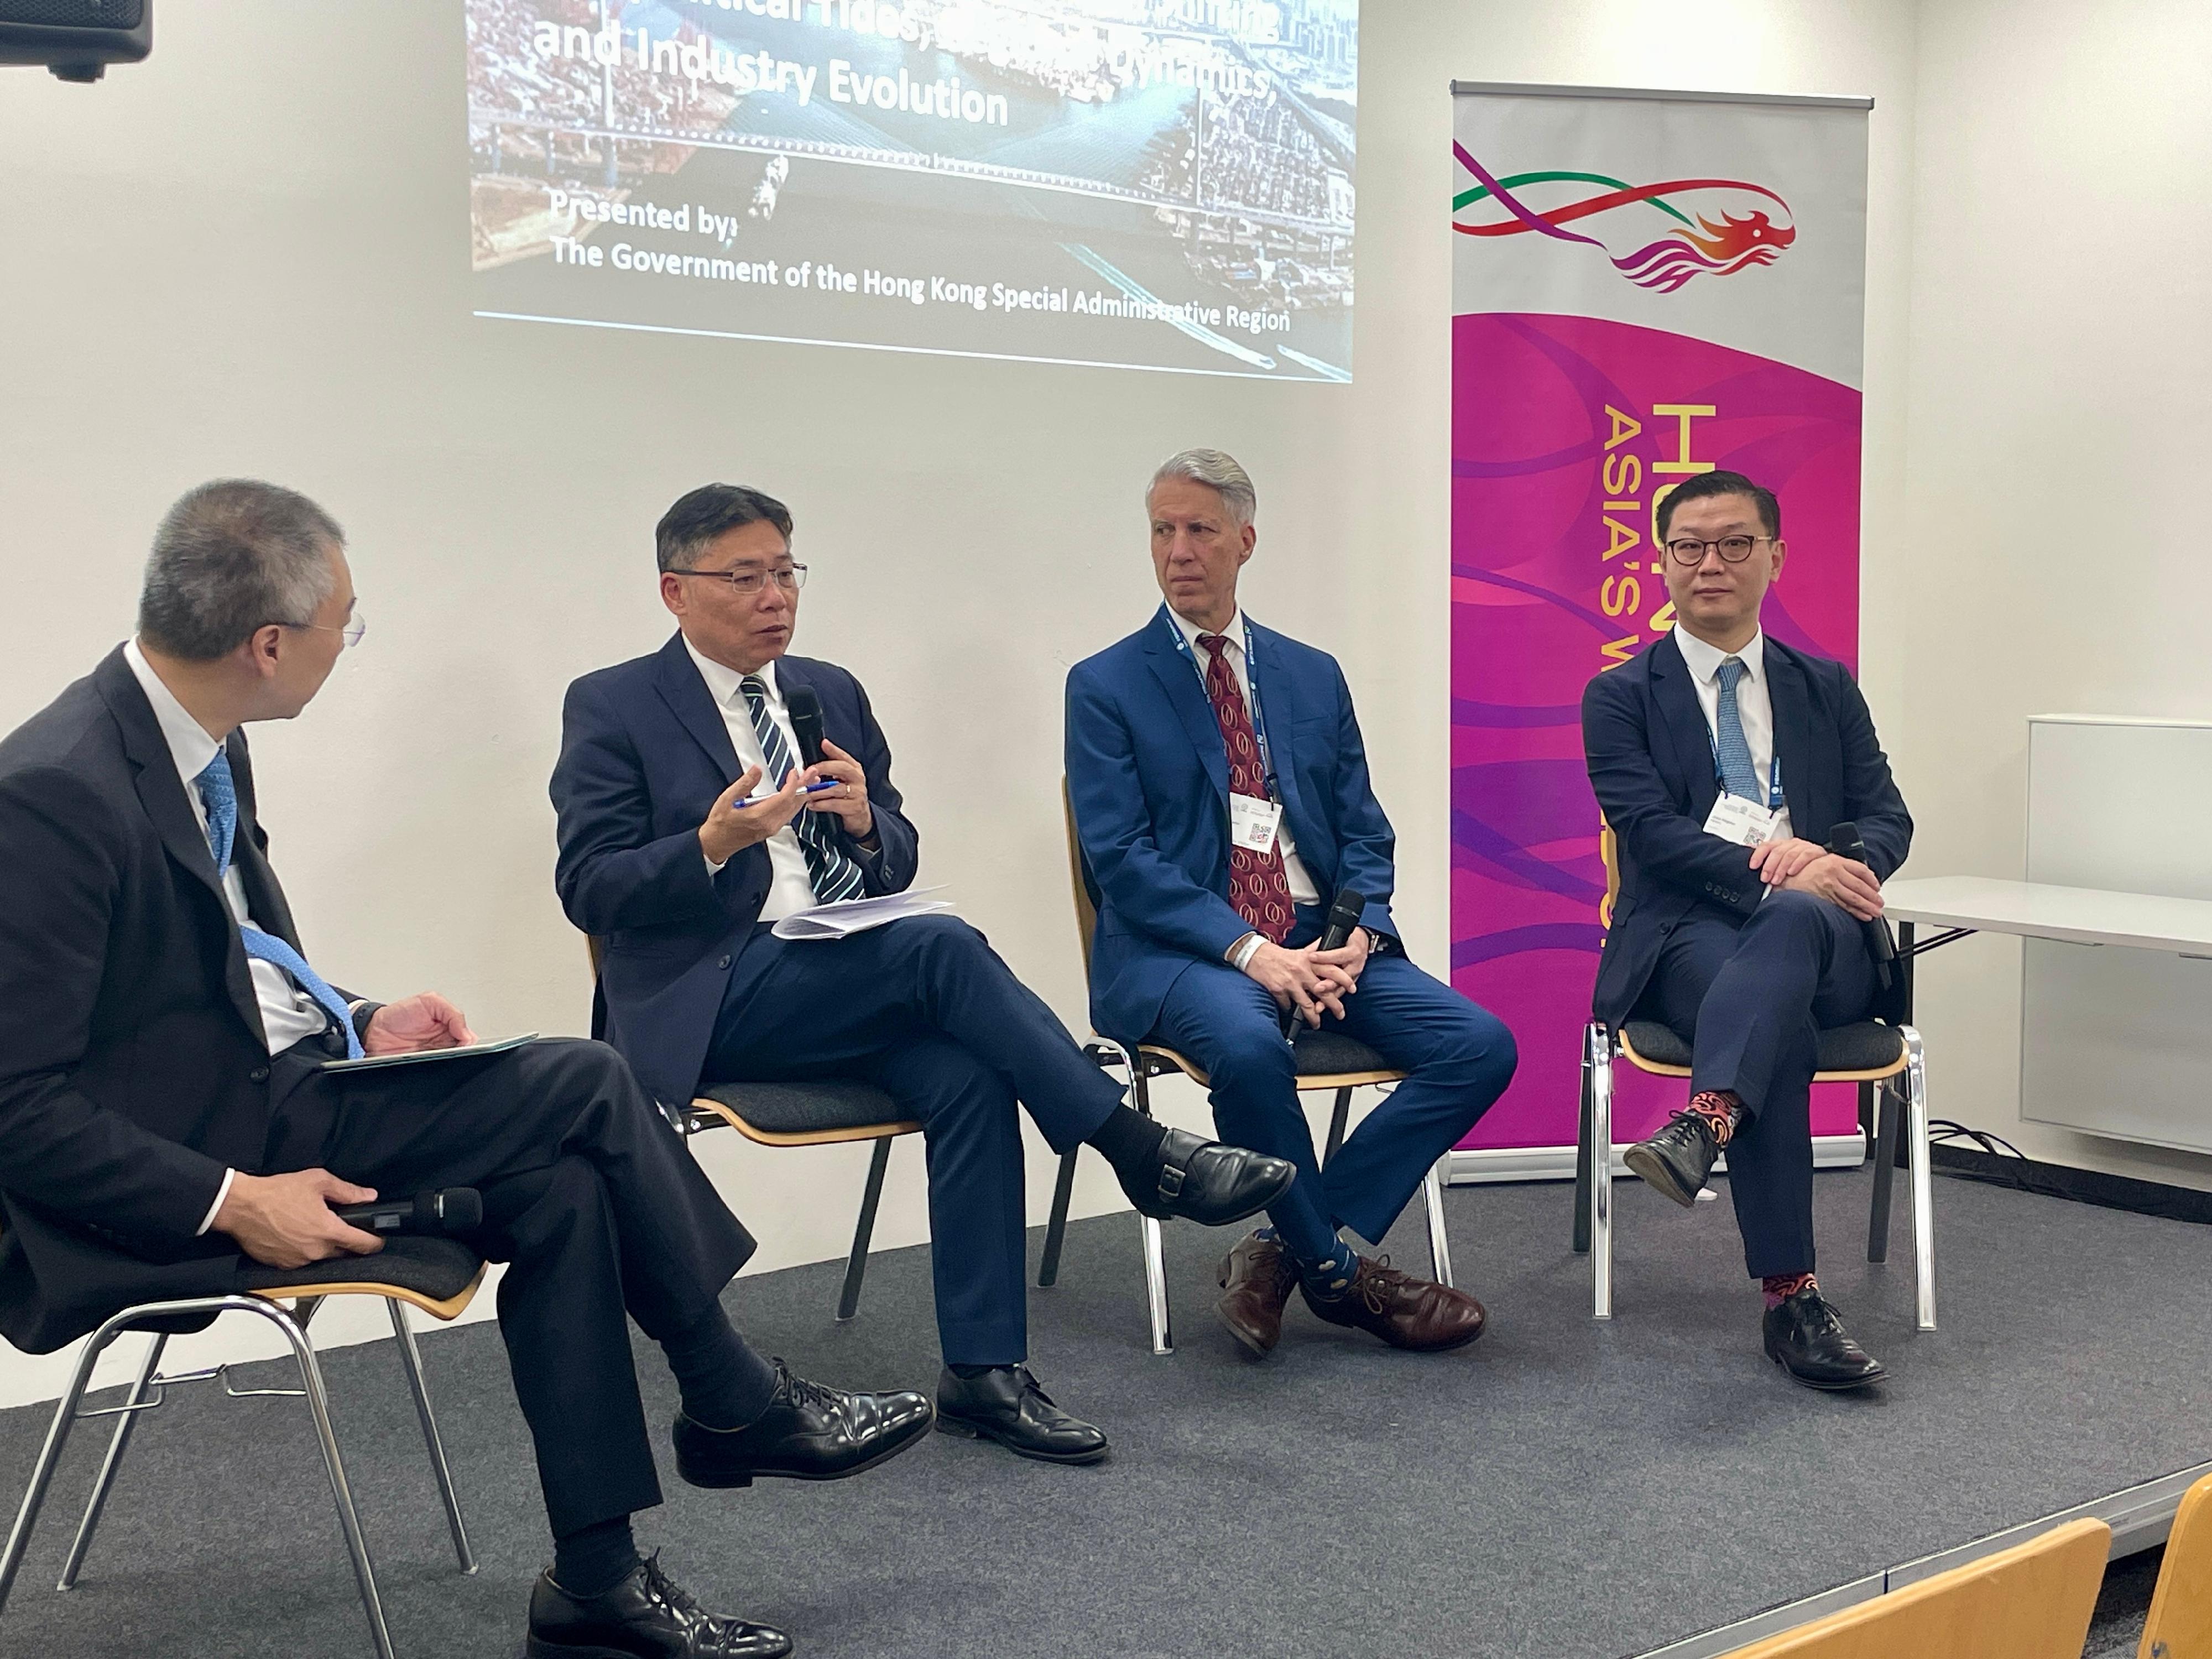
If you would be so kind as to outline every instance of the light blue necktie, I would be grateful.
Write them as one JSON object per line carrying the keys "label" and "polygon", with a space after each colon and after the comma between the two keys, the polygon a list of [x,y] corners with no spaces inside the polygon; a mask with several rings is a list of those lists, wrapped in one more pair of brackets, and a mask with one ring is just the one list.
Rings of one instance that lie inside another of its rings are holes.
{"label": "light blue necktie", "polygon": [[[362,1058],[363,1051],[345,1000],[307,964],[303,957],[287,942],[242,921],[239,925],[243,948],[249,957],[266,961],[283,970],[329,1014],[345,1037],[349,1058]],[[209,836],[220,880],[228,874],[239,814],[234,781],[226,753],[220,750],[195,780],[207,816]]]}
{"label": "light blue necktie", "polygon": [[[836,844],[823,816],[802,809],[793,824],[809,869],[811,884],[820,903],[831,903],[860,896],[865,890],[865,875],[858,865]],[[766,682],[757,675],[745,675],[739,683],[763,757],[767,787],[779,789],[793,767],[788,748],[766,704]]]}
{"label": "light blue necktie", "polygon": [[1748,670],[1741,659],[1733,656],[1724,659],[1717,669],[1718,692],[1716,719],[1717,761],[1726,793],[1765,805],[1764,793],[1759,788],[1750,749],[1741,724],[1737,697],[1737,686]]}

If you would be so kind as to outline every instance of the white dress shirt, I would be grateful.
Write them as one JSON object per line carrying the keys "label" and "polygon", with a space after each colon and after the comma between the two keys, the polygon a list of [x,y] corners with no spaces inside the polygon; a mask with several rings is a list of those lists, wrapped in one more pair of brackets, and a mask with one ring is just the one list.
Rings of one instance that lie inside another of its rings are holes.
{"label": "white dress shirt", "polygon": [[[1771,796],[1774,726],[1769,684],[1763,663],[1763,631],[1735,654],[1747,671],[1735,687],[1737,710],[1760,793],[1759,805],[1763,808]],[[1711,738],[1717,752],[1718,669],[1729,655],[1678,624],[1674,630],[1675,641],[1688,667]],[[1780,811],[1773,839],[1788,838],[1793,833],[1786,805]]]}
{"label": "white dress shirt", "polygon": [[[722,716],[741,770],[752,767],[763,768],[762,781],[755,786],[755,793],[770,793],[778,784],[766,775],[766,758],[742,689],[743,674],[701,653],[687,637],[684,645]],[[773,878],[758,920],[772,922],[816,906],[819,902],[802,847],[793,825],[787,825],[767,840]],[[794,767],[799,767],[800,751],[771,660],[755,672],[766,687],[765,704],[770,717],[783,738]],[[709,876],[718,874],[724,865],[707,860]]]}
{"label": "white dress shirt", "polygon": [[[151,705],[182,783],[185,798],[204,836],[208,832],[205,808],[194,781],[222,747],[176,699],[149,665],[134,638],[125,646],[125,659]],[[327,1012],[276,964],[250,957],[247,962],[270,1054],[274,1054],[325,1029],[331,1022]],[[224,874],[223,889],[234,918],[241,924],[253,921],[235,860]],[[198,1232],[204,1235],[229,1192],[234,1171],[228,1171]]]}
{"label": "white dress shirt", "polygon": [[[1277,839],[1282,858],[1290,896],[1296,904],[1314,905],[1322,902],[1318,889],[1297,854],[1286,817],[1278,824]],[[1239,606],[1220,634],[1226,643],[1223,648],[1249,716],[1251,706],[1249,678],[1244,645],[1244,621]],[[1198,643],[1200,635],[1209,631],[1189,621],[1170,607],[1170,615],[1188,641],[1193,659],[1200,672],[1201,684],[1213,653]],[[1275,739],[1271,733],[1270,748]]]}

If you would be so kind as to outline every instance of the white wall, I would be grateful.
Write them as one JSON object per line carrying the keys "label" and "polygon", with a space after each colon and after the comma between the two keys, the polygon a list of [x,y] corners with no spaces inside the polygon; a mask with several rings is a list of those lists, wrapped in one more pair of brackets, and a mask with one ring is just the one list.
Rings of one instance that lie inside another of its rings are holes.
{"label": "white wall", "polygon": [[[2027,717],[2039,712],[2212,717],[2212,678],[2203,638],[2212,586],[2200,528],[2212,415],[2212,224],[2202,205],[2212,181],[2211,10],[2195,0],[1948,0],[1923,7],[1919,39],[1907,486],[1902,496],[1870,495],[1867,519],[1869,633],[1896,631],[1904,661],[1875,704],[1919,825],[1911,873],[2024,873]],[[1964,941],[1924,960],[1917,983],[1935,1109],[2008,1137],[2033,1157],[2212,1188],[2212,1158],[2137,1147],[2018,1121],[2021,946],[1994,937]]]}
{"label": "white wall", "polygon": [[[562,687],[577,672],[653,647],[667,630],[650,580],[650,525],[678,492],[712,477],[757,483],[792,503],[812,569],[799,648],[848,663],[867,680],[924,837],[925,866],[1072,1024],[1084,1018],[1058,815],[1060,682],[1067,664],[1141,622],[1152,603],[1138,495],[1158,458],[1200,441],[1237,453],[1259,482],[1262,544],[1245,590],[1255,612],[1339,653],[1359,698],[1380,790],[1401,833],[1399,911],[1417,957],[1446,951],[1448,319],[1451,77],[1872,95],[1867,475],[1869,526],[1905,522],[1908,275],[1913,266],[1914,8],[1909,0],[1500,0],[1493,5],[1370,0],[1364,20],[1357,378],[1350,386],[1287,386],[536,328],[468,317],[460,8],[428,0],[201,0],[164,9],[155,58],[85,89],[21,70],[0,79],[0,726],[27,715],[127,631],[146,537],[167,501],[204,477],[243,471],[307,489],[345,524],[371,634],[301,723],[255,733],[265,821],[315,959],[344,982],[388,994],[432,984],[460,999],[484,1030],[583,1029],[588,1004],[582,952],[551,896],[549,774]],[[763,1241],[762,1267],[840,1254],[863,1163],[859,1150],[765,1153],[720,1135],[700,1153]],[[1915,648],[1914,543],[1874,531],[1867,545],[1865,681],[1923,822],[1936,820],[1942,756],[1905,729],[1941,718],[1939,690],[1906,718],[1930,647]],[[888,1245],[923,1237],[918,1147],[896,1159],[878,1237]],[[2014,112],[1970,99],[1961,68],[1944,118],[2013,133]],[[52,1364],[0,1366],[0,1402],[51,1391]],[[1096,1160],[1086,1160],[1082,1208],[1119,1203]],[[1930,833],[1947,868],[1970,868],[1983,849]],[[1051,1166],[1031,1160],[1033,1213],[1042,1215]],[[1188,1093],[1164,1100],[1180,1121],[1204,1121]]]}

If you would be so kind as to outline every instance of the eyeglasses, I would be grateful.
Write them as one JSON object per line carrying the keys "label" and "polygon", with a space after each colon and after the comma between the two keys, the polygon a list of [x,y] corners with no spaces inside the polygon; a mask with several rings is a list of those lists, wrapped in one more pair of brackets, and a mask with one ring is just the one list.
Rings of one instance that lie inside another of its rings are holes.
{"label": "eyeglasses", "polygon": [[276,625],[291,629],[339,632],[344,647],[352,647],[359,645],[365,636],[367,625],[364,615],[356,608],[347,623],[342,625],[319,624],[309,623],[284,623]]}
{"label": "eyeglasses", "polygon": [[1717,550],[1724,562],[1733,564],[1741,563],[1748,558],[1758,542],[1775,540],[1773,537],[1735,535],[1711,541],[1686,538],[1666,543],[1668,551],[1673,559],[1682,565],[1692,567],[1702,562],[1707,550]]}
{"label": "eyeglasses", "polygon": [[759,594],[767,580],[772,578],[782,592],[794,592],[805,586],[808,566],[794,562],[764,571],[760,569],[714,570],[678,568],[670,569],[665,574],[708,578],[726,582],[735,593],[741,595]]}

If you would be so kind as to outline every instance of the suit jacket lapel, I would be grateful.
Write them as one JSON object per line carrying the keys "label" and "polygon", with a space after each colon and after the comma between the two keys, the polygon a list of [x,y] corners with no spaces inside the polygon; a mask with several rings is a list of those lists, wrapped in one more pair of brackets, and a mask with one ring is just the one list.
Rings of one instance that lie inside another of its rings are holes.
{"label": "suit jacket lapel", "polygon": [[1770,637],[1763,646],[1763,659],[1768,679],[1768,692],[1774,724],[1776,762],[1781,768],[1784,802],[1790,810],[1793,830],[1802,836],[1807,827],[1822,828],[1814,821],[1814,803],[1808,798],[1814,774],[1809,760],[1809,702],[1802,673],[1795,660]]}
{"label": "suit jacket lapel", "polygon": [[[226,922],[225,987],[235,1007],[258,1037],[264,1034],[259,1009],[241,942],[206,838],[184,792],[186,787],[152,709],[118,647],[95,672],[104,697],[121,731],[125,753],[137,769],[135,789],[172,862],[205,888]],[[243,748],[234,733],[234,763]]]}
{"label": "suit jacket lapel", "polygon": [[1293,822],[1293,834],[1302,849],[1316,844],[1308,827],[1304,802],[1296,775],[1290,735],[1298,712],[1294,689],[1286,683],[1282,672],[1283,656],[1279,648],[1279,636],[1254,623],[1249,636],[1255,659],[1247,663],[1248,677],[1261,687],[1257,701],[1286,817]]}
{"label": "suit jacket lapel", "polygon": [[656,679],[657,689],[677,718],[720,769],[726,783],[733,781],[741,774],[722,712],[717,706],[678,632],[659,652]]}
{"label": "suit jacket lapel", "polygon": [[1167,633],[1176,626],[1164,604],[1145,635],[1144,647],[1153,673],[1158,677],[1226,809],[1230,782],[1226,749],[1212,705],[1190,659],[1176,648]]}
{"label": "suit jacket lapel", "polygon": [[1663,717],[1655,738],[1655,752],[1662,743],[1670,751],[1676,775],[1686,778],[1692,817],[1701,823],[1710,814],[1720,792],[1714,776],[1712,738],[1687,665],[1671,632],[1650,648],[1650,670],[1654,697]]}

